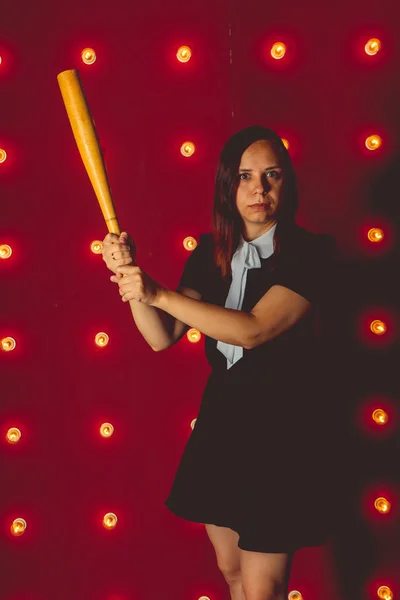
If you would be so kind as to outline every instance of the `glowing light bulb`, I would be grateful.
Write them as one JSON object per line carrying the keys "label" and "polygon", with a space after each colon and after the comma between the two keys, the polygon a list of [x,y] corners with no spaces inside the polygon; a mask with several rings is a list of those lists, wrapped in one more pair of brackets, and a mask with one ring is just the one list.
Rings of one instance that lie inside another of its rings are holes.
{"label": "glowing light bulb", "polygon": [[284,43],[280,42],[275,42],[271,49],[271,55],[273,58],[278,60],[283,58],[286,52],[286,46]]}
{"label": "glowing light bulb", "polygon": [[375,135],[375,134],[368,137],[365,142],[367,149],[372,151],[378,149],[382,144],[382,138],[378,135]]}
{"label": "glowing light bulb", "polygon": [[102,254],[103,244],[101,241],[97,240],[96,240],[91,243],[91,251],[95,254]]}
{"label": "glowing light bulb", "polygon": [[374,55],[378,53],[380,51],[381,47],[381,43],[379,39],[375,38],[371,38],[365,45],[364,49],[365,49],[366,54],[370,55]]}
{"label": "glowing light bulb", "polygon": [[113,529],[117,526],[118,519],[115,513],[109,513],[105,514],[103,518],[103,524],[104,528],[109,529]]}
{"label": "glowing light bulb", "polygon": [[18,518],[13,521],[13,522],[10,527],[10,529],[11,533],[15,536],[20,536],[24,534],[27,527],[27,522],[22,518]]}
{"label": "glowing light bulb", "polygon": [[182,155],[186,157],[188,157],[192,156],[195,150],[195,146],[192,142],[188,141],[188,142],[183,143],[180,150]]}
{"label": "glowing light bulb", "polygon": [[183,245],[186,250],[190,251],[194,250],[197,246],[197,242],[195,238],[190,236],[188,237],[186,237],[183,241]]}
{"label": "glowing light bulb", "polygon": [[178,50],[176,56],[179,62],[185,63],[187,62],[191,59],[192,53],[190,47],[186,46],[181,46]]}
{"label": "glowing light bulb", "polygon": [[21,438],[21,432],[18,428],[14,427],[8,430],[6,434],[6,438],[9,444],[14,444],[18,443]]}
{"label": "glowing light bulb", "polygon": [[302,595],[299,591],[295,590],[294,590],[290,592],[288,598],[290,600],[303,600],[303,596]]}
{"label": "glowing light bulb", "polygon": [[382,229],[378,228],[371,228],[368,232],[367,236],[369,240],[370,241],[374,243],[380,242],[382,241],[384,237],[384,233]]}
{"label": "glowing light bulb", "polygon": [[391,589],[387,586],[380,586],[377,591],[377,594],[380,599],[387,600],[393,600],[393,593]]}
{"label": "glowing light bulb", "polygon": [[112,424],[108,423],[103,423],[100,428],[100,433],[103,437],[107,438],[112,436],[114,432],[114,428]]}
{"label": "glowing light bulb", "polygon": [[377,409],[373,411],[372,416],[373,420],[378,424],[381,425],[385,425],[388,421],[388,414],[382,409]]}
{"label": "glowing light bulb", "polygon": [[3,351],[8,352],[12,351],[14,350],[16,346],[16,342],[14,338],[10,337],[6,337],[1,340],[1,347]]}
{"label": "glowing light bulb", "polygon": [[370,329],[374,334],[379,335],[383,335],[387,330],[386,324],[383,321],[379,320],[373,320],[370,325]]}
{"label": "glowing light bulb", "polygon": [[188,340],[192,343],[196,343],[200,341],[201,337],[201,333],[196,329],[194,328],[192,328],[188,330],[187,335]]}
{"label": "glowing light bulb", "polygon": [[11,257],[12,253],[12,249],[9,245],[5,244],[1,245],[0,246],[0,259],[7,259]]}
{"label": "glowing light bulb", "polygon": [[4,163],[5,162],[7,158],[7,154],[5,150],[1,148],[0,149],[0,163]]}
{"label": "glowing light bulb", "polygon": [[377,511],[381,513],[381,514],[385,514],[389,512],[391,508],[391,504],[390,503],[387,499],[383,497],[380,497],[375,500],[374,505]]}
{"label": "glowing light bulb", "polygon": [[97,57],[95,51],[91,48],[86,48],[82,51],[81,55],[83,63],[88,65],[92,64],[96,61]]}
{"label": "glowing light bulb", "polygon": [[99,332],[95,337],[95,344],[96,342],[97,346],[102,347],[106,346],[109,342],[109,337],[106,333],[102,332]]}
{"label": "glowing light bulb", "polygon": [[190,426],[192,430],[193,430],[196,424],[197,418],[196,418],[192,420]]}

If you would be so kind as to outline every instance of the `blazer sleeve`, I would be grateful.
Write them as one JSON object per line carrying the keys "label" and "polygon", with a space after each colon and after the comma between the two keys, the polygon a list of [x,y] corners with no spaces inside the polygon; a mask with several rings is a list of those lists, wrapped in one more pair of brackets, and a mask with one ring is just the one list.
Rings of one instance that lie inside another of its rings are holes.
{"label": "blazer sleeve", "polygon": [[300,247],[295,247],[290,254],[283,257],[281,263],[277,265],[274,283],[288,288],[294,291],[312,303],[321,303],[325,300],[335,276],[336,246],[336,239],[332,236],[325,234],[319,234],[301,244]]}
{"label": "blazer sleeve", "polygon": [[209,245],[210,234],[200,234],[199,242],[195,249],[192,251],[187,259],[180,279],[178,288],[185,287],[192,289],[198,292],[203,296],[205,292],[207,283],[207,268],[210,250]]}

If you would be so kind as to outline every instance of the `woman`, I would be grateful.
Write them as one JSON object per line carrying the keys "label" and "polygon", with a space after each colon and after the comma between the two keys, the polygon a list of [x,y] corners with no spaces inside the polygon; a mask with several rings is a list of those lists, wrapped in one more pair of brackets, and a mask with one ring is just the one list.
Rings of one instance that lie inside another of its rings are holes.
{"label": "woman", "polygon": [[283,600],[286,596],[291,562],[297,548],[324,544],[328,535],[329,462],[326,442],[328,422],[322,378],[324,363],[317,330],[317,321],[328,297],[335,242],[332,236],[310,232],[294,223],[298,202],[296,180],[289,154],[278,135],[268,128],[256,126],[241,130],[230,138],[222,150],[217,171],[214,200],[213,233],[201,235],[199,244],[188,258],[177,292],[162,288],[137,266],[130,265],[135,258],[134,244],[127,234],[105,236],[103,257],[108,267],[116,273],[110,280],[118,284],[123,302],[129,301],[136,324],[151,347],[158,351],[172,346],[193,326],[205,335],[206,355],[212,369],[205,388],[196,424],[186,446],[166,505],[173,513],[187,520],[204,523],[216,553],[218,565],[229,585],[232,600]]}

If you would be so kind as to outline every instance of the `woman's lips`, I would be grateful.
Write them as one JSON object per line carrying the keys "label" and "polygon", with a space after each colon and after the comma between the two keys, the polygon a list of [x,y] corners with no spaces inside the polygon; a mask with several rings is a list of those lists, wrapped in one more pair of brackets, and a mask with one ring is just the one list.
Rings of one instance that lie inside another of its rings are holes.
{"label": "woman's lips", "polygon": [[257,204],[251,205],[248,207],[260,210],[267,210],[265,209],[269,208],[270,204],[259,203]]}

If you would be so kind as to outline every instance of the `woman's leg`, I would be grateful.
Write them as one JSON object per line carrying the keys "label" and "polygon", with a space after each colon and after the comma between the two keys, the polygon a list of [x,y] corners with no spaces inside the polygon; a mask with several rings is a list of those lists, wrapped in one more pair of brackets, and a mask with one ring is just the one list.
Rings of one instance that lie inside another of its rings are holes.
{"label": "woman's leg", "polygon": [[286,554],[253,552],[240,549],[240,568],[245,600],[287,600],[290,571],[294,553]]}
{"label": "woman's leg", "polygon": [[242,583],[240,567],[240,554],[241,550],[238,547],[238,542],[239,536],[236,532],[229,528],[205,524],[206,530],[215,551],[217,559],[217,564],[229,586],[231,598],[231,600],[245,600],[242,588]]}

